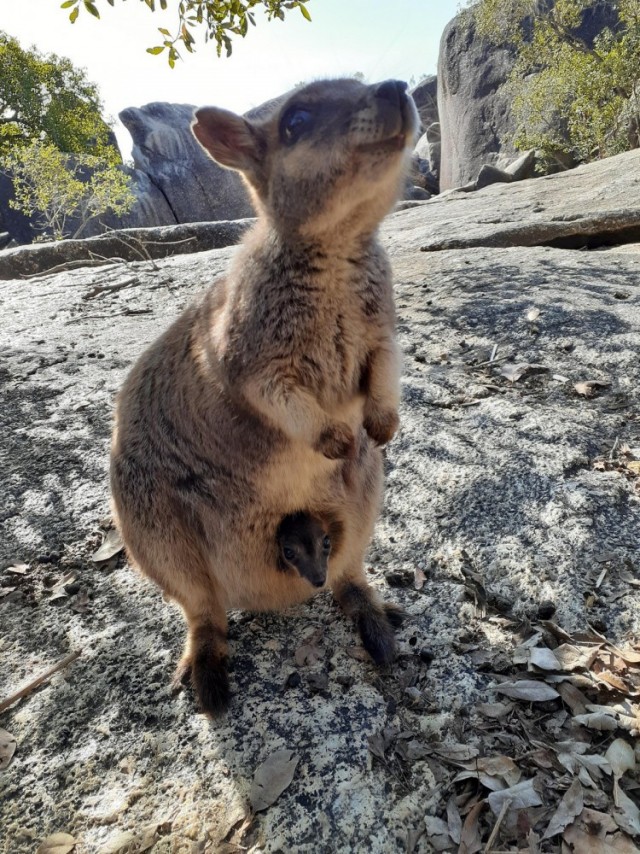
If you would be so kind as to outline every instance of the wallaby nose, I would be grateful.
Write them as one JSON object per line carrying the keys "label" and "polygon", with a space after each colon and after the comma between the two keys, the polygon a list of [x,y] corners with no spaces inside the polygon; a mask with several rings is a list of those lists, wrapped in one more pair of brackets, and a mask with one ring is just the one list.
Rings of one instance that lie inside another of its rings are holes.
{"label": "wallaby nose", "polygon": [[407,83],[403,81],[388,80],[379,84],[375,90],[376,97],[391,102],[394,106],[399,106],[403,99],[407,88]]}
{"label": "wallaby nose", "polygon": [[312,582],[313,586],[318,588],[323,587],[325,583],[325,579],[314,579]]}

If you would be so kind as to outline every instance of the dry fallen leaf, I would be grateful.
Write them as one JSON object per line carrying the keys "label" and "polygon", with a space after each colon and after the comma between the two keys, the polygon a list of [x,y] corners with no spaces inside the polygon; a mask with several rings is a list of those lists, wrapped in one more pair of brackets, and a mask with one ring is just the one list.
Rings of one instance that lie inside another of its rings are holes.
{"label": "dry fallen leaf", "polygon": [[540,314],[540,310],[536,308],[532,308],[527,311],[526,317],[529,322],[535,322],[539,318]]}
{"label": "dry fallen leaf", "polygon": [[426,828],[427,838],[434,851],[443,852],[451,849],[451,840],[448,830],[448,824],[440,818],[433,816],[425,816],[424,820]]}
{"label": "dry fallen leaf", "polygon": [[521,782],[514,786],[498,791],[490,792],[487,799],[491,809],[497,817],[500,813],[506,800],[510,802],[509,810],[518,810],[541,805],[542,803],[540,796],[534,787],[534,780],[530,779]]}
{"label": "dry fallen leaf", "polygon": [[[349,657],[355,660],[363,662],[371,662],[371,657],[367,651],[362,647],[356,646],[346,647],[346,652]],[[298,654],[296,652],[296,657]]]}
{"label": "dry fallen leaf", "polygon": [[544,683],[533,680],[520,680],[515,682],[505,682],[492,686],[497,691],[515,699],[523,700],[529,702],[541,702],[551,700],[560,696],[554,688]]}
{"label": "dry fallen leaf", "polygon": [[21,575],[25,575],[29,568],[29,565],[22,563],[7,567],[6,571],[15,574]]}
{"label": "dry fallen leaf", "polygon": [[67,833],[59,832],[49,836],[41,843],[37,849],[36,854],[71,854],[76,845],[76,841],[74,837]]}
{"label": "dry fallen leaf", "polygon": [[457,854],[475,854],[481,850],[483,846],[480,835],[479,828],[479,817],[486,804],[485,799],[475,804],[466,816],[462,829],[460,844]]}
{"label": "dry fallen leaf", "polygon": [[441,747],[434,750],[435,754],[445,761],[456,763],[468,761],[477,756],[479,752],[477,748],[461,744],[454,744]]}
{"label": "dry fallen leaf", "polygon": [[561,669],[558,660],[552,651],[544,647],[535,647],[529,651],[529,663],[534,666],[542,670],[547,670],[551,671]]}
{"label": "dry fallen leaf", "polygon": [[568,825],[572,823],[578,815],[582,812],[584,805],[584,795],[582,787],[579,780],[574,780],[562,799],[556,811],[552,817],[544,834],[543,838],[548,839],[563,832]]}
{"label": "dry fallen leaf", "polygon": [[4,770],[9,764],[15,752],[17,744],[15,737],[5,730],[0,728],[0,771]]}
{"label": "dry fallen leaf", "polygon": [[462,831],[462,820],[456,801],[455,795],[452,795],[447,802],[447,812],[448,828],[449,834],[454,843],[458,845],[460,844]]}
{"label": "dry fallen leaf", "polygon": [[568,682],[563,682],[557,685],[557,689],[562,699],[574,715],[583,714],[587,711],[587,705],[588,701],[586,696],[576,687]]}
{"label": "dry fallen leaf", "polygon": [[579,647],[568,643],[564,643],[554,650],[554,655],[560,664],[560,668],[565,671],[573,671],[579,669],[589,669],[597,657],[599,652],[600,646],[588,647]]}
{"label": "dry fallen leaf", "polygon": [[500,375],[506,378],[513,383],[529,372],[543,372],[547,370],[543,365],[528,363],[504,363],[499,372]]}
{"label": "dry fallen leaf", "polygon": [[426,582],[427,577],[423,569],[418,566],[414,567],[414,589],[421,590]]}
{"label": "dry fallen leaf", "polygon": [[615,731],[618,725],[615,718],[607,714],[600,712],[593,712],[574,716],[572,720],[576,724],[588,727],[590,729],[601,731]]}
{"label": "dry fallen leaf", "polygon": [[293,752],[287,749],[279,749],[272,754],[256,769],[250,793],[250,801],[253,811],[257,812],[265,809],[275,802],[285,789],[291,784],[299,759]]}
{"label": "dry fallen leaf", "polygon": [[638,854],[638,849],[626,835],[617,831],[617,827],[612,817],[605,813],[585,808],[577,820],[564,831],[563,840],[569,848],[568,850],[577,854]]}
{"label": "dry fallen leaf", "polygon": [[494,791],[502,789],[506,786],[514,786],[520,781],[521,771],[513,760],[506,756],[498,755],[490,757],[481,757],[465,764],[465,771],[456,776],[454,782],[465,779],[476,778],[487,788]]}
{"label": "dry fallen leaf", "polygon": [[481,703],[476,707],[478,712],[484,716],[489,718],[498,720],[505,717],[513,710],[514,705],[510,703]]}
{"label": "dry fallen leaf", "polygon": [[323,628],[319,627],[310,635],[304,639],[302,644],[296,651],[294,655],[294,661],[299,668],[306,665],[313,665],[321,661],[324,656],[324,652],[318,645],[323,636]]}
{"label": "dry fallen leaf", "polygon": [[102,544],[92,556],[93,562],[98,563],[105,562],[120,552],[124,548],[124,544],[117,529],[112,529],[107,534]]}
{"label": "dry fallen leaf", "polygon": [[577,393],[587,398],[592,397],[598,390],[608,388],[611,383],[595,380],[590,381],[585,381],[574,384],[574,388]]}
{"label": "dry fallen leaf", "polygon": [[640,835],[640,811],[636,805],[621,788],[616,780],[614,784],[614,797],[616,808],[613,812],[613,817],[619,828],[632,836],[636,836]]}
{"label": "dry fallen leaf", "polygon": [[613,773],[616,778],[623,776],[628,770],[634,770],[636,765],[634,749],[623,738],[618,738],[612,742],[605,754],[605,757],[609,763]]}
{"label": "dry fallen leaf", "polygon": [[98,854],[142,854],[150,849],[164,836],[170,831],[172,825],[168,822],[163,824],[155,823],[137,831],[127,831],[119,833],[100,848]]}

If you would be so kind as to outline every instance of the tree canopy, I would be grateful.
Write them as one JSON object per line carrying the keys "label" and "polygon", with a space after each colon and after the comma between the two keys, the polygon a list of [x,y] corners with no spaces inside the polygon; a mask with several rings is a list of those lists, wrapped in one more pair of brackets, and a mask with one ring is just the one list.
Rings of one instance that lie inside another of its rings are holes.
{"label": "tree canopy", "polygon": [[[539,148],[550,158],[562,153],[579,162],[610,155],[640,144],[640,0],[555,0],[479,0],[470,7],[479,33],[497,44],[510,44],[516,48],[517,59],[509,79],[516,127],[514,142],[520,149]],[[585,22],[596,20],[598,15],[607,23],[594,38],[586,38],[583,32]]]}
{"label": "tree canopy", "polygon": [[97,87],[87,79],[85,72],[75,67],[69,59],[52,54],[43,55],[35,50],[24,50],[16,40],[0,31],[0,157],[18,146],[25,146],[35,141],[50,143],[61,151],[78,154],[89,152],[106,156],[113,160],[120,156],[113,147],[110,128],[102,117],[102,106]]}
{"label": "tree canopy", "polygon": [[[140,0],[152,11],[174,8],[177,14],[177,24],[173,33],[165,28],[158,28],[161,38],[161,44],[147,49],[149,53],[156,54],[166,53],[169,64],[172,68],[180,57],[178,44],[189,52],[194,52],[195,40],[194,31],[204,30],[205,41],[214,41],[219,57],[224,47],[227,57],[232,53],[232,39],[233,35],[243,37],[247,34],[249,26],[256,23],[254,9],[262,7],[269,20],[276,18],[284,21],[285,10],[298,9],[307,20],[312,20],[306,4],[309,0]],[[69,18],[73,24],[82,10],[100,19],[99,5],[103,0],[64,0],[60,7],[70,10]],[[111,6],[115,6],[115,0],[105,0]]]}
{"label": "tree canopy", "polygon": [[10,173],[14,188],[14,197],[9,204],[30,218],[32,226],[39,232],[39,237],[61,239],[68,236],[79,237],[90,221],[108,211],[118,215],[126,214],[134,205],[135,197],[130,187],[130,180],[124,171],[104,157],[86,154],[66,154],[49,142],[32,141],[29,145],[17,147],[3,159],[3,165]]}

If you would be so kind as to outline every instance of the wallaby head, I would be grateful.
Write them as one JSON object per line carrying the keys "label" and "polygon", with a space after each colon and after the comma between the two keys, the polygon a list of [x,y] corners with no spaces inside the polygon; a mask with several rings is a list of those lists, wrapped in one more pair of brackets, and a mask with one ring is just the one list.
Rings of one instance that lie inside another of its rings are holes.
{"label": "wallaby head", "polygon": [[250,188],[259,213],[265,214],[280,233],[292,239],[312,240],[338,234],[347,236],[372,231],[397,199],[401,189],[418,123],[416,108],[406,91],[406,83],[392,80],[370,86],[353,79],[317,81],[296,89],[241,116],[215,107],[196,109],[193,133],[210,156],[221,165],[241,172]]}
{"label": "wallaby head", "polygon": [[298,512],[284,517],[281,521],[276,534],[278,549],[278,568],[283,571],[294,570],[303,578],[307,579],[314,587],[321,587],[326,583],[328,561],[332,544],[328,529],[319,518],[303,512]]}

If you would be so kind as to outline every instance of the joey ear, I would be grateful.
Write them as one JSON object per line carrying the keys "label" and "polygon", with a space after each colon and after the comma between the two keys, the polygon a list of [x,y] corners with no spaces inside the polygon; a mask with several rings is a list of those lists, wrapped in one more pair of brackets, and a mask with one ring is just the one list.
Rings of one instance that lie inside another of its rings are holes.
{"label": "joey ear", "polygon": [[254,170],[261,158],[258,138],[246,120],[230,111],[214,107],[205,107],[195,110],[195,119],[192,125],[192,131],[198,141],[214,160],[223,166],[245,172]]}

